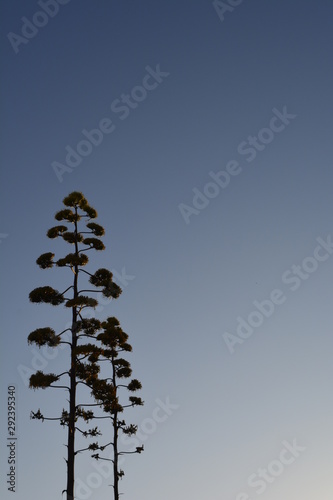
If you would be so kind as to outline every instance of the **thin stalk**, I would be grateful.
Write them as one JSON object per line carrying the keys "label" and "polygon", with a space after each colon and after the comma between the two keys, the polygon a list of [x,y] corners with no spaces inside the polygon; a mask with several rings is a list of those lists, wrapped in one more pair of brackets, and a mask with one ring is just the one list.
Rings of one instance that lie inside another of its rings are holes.
{"label": "thin stalk", "polygon": [[[67,471],[67,500],[74,500],[74,488],[75,470],[74,466],[75,454],[75,424],[76,402],[76,358],[77,336],[77,308],[75,305],[72,309],[72,327],[71,358],[70,381],[69,421],[68,422],[68,448]],[[74,266],[73,295],[74,301],[78,296],[78,265]],[[75,207],[75,255],[79,255],[77,235],[78,235],[77,215],[78,215],[77,207]]]}

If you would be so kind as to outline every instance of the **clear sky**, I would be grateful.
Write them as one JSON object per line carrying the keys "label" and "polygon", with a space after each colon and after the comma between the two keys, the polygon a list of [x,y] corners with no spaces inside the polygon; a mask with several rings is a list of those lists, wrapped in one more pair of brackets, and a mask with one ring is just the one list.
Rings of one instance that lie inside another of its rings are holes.
{"label": "clear sky", "polygon": [[[29,420],[30,411],[40,409],[49,416],[56,416],[66,403],[63,391],[31,391],[24,375],[37,366],[56,374],[68,361],[66,350],[40,352],[27,345],[27,336],[33,329],[48,325],[61,331],[71,317],[65,309],[29,304],[28,295],[33,288],[47,284],[64,291],[71,277],[60,270],[41,271],[34,262],[41,253],[55,250],[60,257],[69,248],[45,237],[67,193],[81,190],[100,215],[97,222],[104,226],[106,251],[91,260],[91,267],[109,267],[123,290],[121,297],[95,312],[100,319],[115,315],[129,336],[133,374],[142,382],[145,405],[125,414],[126,419],[139,425],[144,454],[126,457],[124,478],[120,484],[124,499],[149,500],[254,500],[260,497],[267,500],[332,499],[332,327],[333,323],[332,128],[332,5],[330,1],[287,0],[214,2],[205,0],[81,1],[12,0],[1,5],[2,73],[1,157],[2,161],[0,246],[2,282],[1,341],[1,498],[61,500],[61,491],[66,487],[65,452],[66,432],[57,423]],[[78,500],[112,498],[108,468],[97,471],[88,455],[77,458]],[[7,490],[7,386],[16,385],[17,410],[16,495]],[[128,451],[135,443],[123,443]]]}

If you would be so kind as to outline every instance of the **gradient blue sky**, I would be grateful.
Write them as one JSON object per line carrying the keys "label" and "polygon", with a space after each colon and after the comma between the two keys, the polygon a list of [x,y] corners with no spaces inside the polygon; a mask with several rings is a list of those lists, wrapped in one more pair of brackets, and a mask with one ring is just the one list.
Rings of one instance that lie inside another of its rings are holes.
{"label": "gradient blue sky", "polygon": [[[179,406],[144,439],[145,453],[127,458],[121,489],[124,499],[158,500],[252,500],[260,497],[269,500],[330,500],[332,496],[332,393],[333,255],[321,249],[322,262],[312,260],[319,239],[332,238],[332,4],[328,1],[242,1],[221,20],[211,1],[106,1],[71,0],[30,40],[15,52],[7,36],[11,32],[21,35],[23,16],[30,20],[41,7],[33,0],[13,0],[2,5],[1,28],[2,43],[1,216],[2,327],[1,498],[13,498],[3,478],[7,470],[6,388],[9,383],[17,386],[18,436],[17,500],[60,499],[65,485],[65,431],[55,423],[30,421],[31,408],[54,414],[64,406],[65,394],[51,390],[33,392],[27,388],[17,369],[21,365],[31,368],[34,355],[26,340],[31,330],[48,324],[61,330],[71,317],[49,307],[30,304],[27,296],[34,287],[49,284],[65,290],[69,277],[64,271],[40,271],[34,262],[41,253],[56,249],[59,255],[69,249],[45,238],[65,195],[80,189],[99,213],[98,222],[106,228],[106,250],[90,263],[131,275],[120,298],[96,312],[101,319],[113,314],[118,317],[133,346],[131,361],[135,376],[142,381],[145,404],[125,417],[148,429],[159,399]],[[75,148],[83,138],[82,129],[95,129],[104,117],[112,120],[115,130],[59,182],[51,163],[65,163],[66,145]],[[246,319],[255,309],[253,302],[268,299],[274,289],[280,289],[285,301],[231,353],[224,339],[225,332],[235,335],[239,317]],[[178,206],[182,203],[192,207],[195,187],[202,193],[214,172],[223,171],[232,159],[242,171],[186,224]],[[278,458],[286,440],[306,448],[260,495],[247,479]],[[170,74],[123,119],[110,105],[142,84],[148,67],[157,68]],[[238,145],[261,132],[271,123],[274,107],[281,113],[284,107],[295,116],[250,162]],[[95,470],[88,455],[77,459],[77,478],[86,484]],[[318,268],[306,278],[299,278],[299,287],[293,291],[290,279],[293,265],[314,266]],[[106,478],[83,499],[111,498],[110,478]],[[60,351],[44,370],[56,372],[66,364],[66,351]]]}

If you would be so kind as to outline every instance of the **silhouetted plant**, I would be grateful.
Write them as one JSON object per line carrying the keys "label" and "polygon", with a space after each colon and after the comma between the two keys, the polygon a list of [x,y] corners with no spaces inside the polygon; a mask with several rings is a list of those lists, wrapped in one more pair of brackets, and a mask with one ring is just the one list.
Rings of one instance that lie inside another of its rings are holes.
{"label": "silhouetted plant", "polygon": [[102,404],[104,412],[108,413],[112,422],[113,432],[113,437],[112,441],[100,447],[96,442],[96,449],[102,450],[111,445],[113,449],[113,459],[101,457],[98,453],[92,455],[92,458],[113,461],[114,485],[114,500],[119,500],[119,479],[124,475],[124,471],[119,468],[119,456],[124,454],[141,453],[143,450],[143,446],[137,447],[135,451],[129,452],[122,451],[118,449],[119,433],[121,432],[127,435],[135,435],[138,429],[137,425],[129,424],[128,426],[122,416],[125,408],[143,405],[142,399],[133,395],[129,396],[127,404],[120,403],[120,389],[127,389],[131,394],[142,388],[140,381],[136,379],[127,380],[132,376],[132,371],[130,363],[118,354],[131,352],[132,348],[128,341],[128,336],[121,328],[118,320],[114,317],[109,317],[106,321],[101,324],[103,332],[97,335],[97,339],[101,342],[103,349],[99,356],[99,361],[109,361],[111,365],[111,376],[105,379],[100,378],[93,381],[93,394],[97,402]]}
{"label": "silhouetted plant", "polygon": [[[77,384],[85,385],[92,391],[96,390],[100,368],[97,362],[103,351],[96,341],[96,334],[101,331],[101,322],[97,319],[84,317],[85,309],[97,307],[98,300],[82,293],[99,292],[109,299],[118,299],[122,289],[113,282],[112,273],[106,269],[99,269],[93,274],[83,269],[89,261],[88,257],[84,252],[94,249],[98,251],[104,250],[104,245],[99,238],[104,235],[104,227],[90,221],[98,216],[96,210],[90,206],[81,192],[73,192],[63,200],[65,208],[56,213],[55,219],[65,223],[48,229],[47,236],[51,239],[59,237],[74,247],[73,252],[58,260],[54,260],[55,254],[51,252],[44,253],[37,259],[37,263],[42,270],[57,267],[66,267],[72,274],[72,282],[62,293],[49,286],[36,288],[28,295],[32,303],[44,303],[56,306],[62,305],[71,310],[71,327],[57,334],[51,327],[38,328],[29,334],[28,341],[40,347],[45,345],[55,348],[61,344],[68,344],[70,351],[70,364],[67,371],[59,374],[38,372],[30,376],[30,387],[34,389],[59,388],[67,390],[69,394],[69,403],[68,410],[63,409],[61,416],[54,418],[44,417],[40,410],[31,413],[31,418],[42,420],[58,420],[62,426],[68,426],[67,455],[67,485],[66,490],[67,500],[74,500],[74,470],[75,456],[82,451],[97,449],[94,443],[80,450],[75,450],[75,436],[77,430],[85,437],[93,437],[101,435],[97,427],[84,430],[78,426],[79,419],[86,423],[95,418],[93,411],[85,409],[86,406],[102,406],[98,403],[77,404]],[[79,290],[79,279],[89,276],[89,282],[95,289]],[[64,340],[64,334],[69,331],[70,340]],[[67,378],[68,383],[62,383],[63,377]]]}

